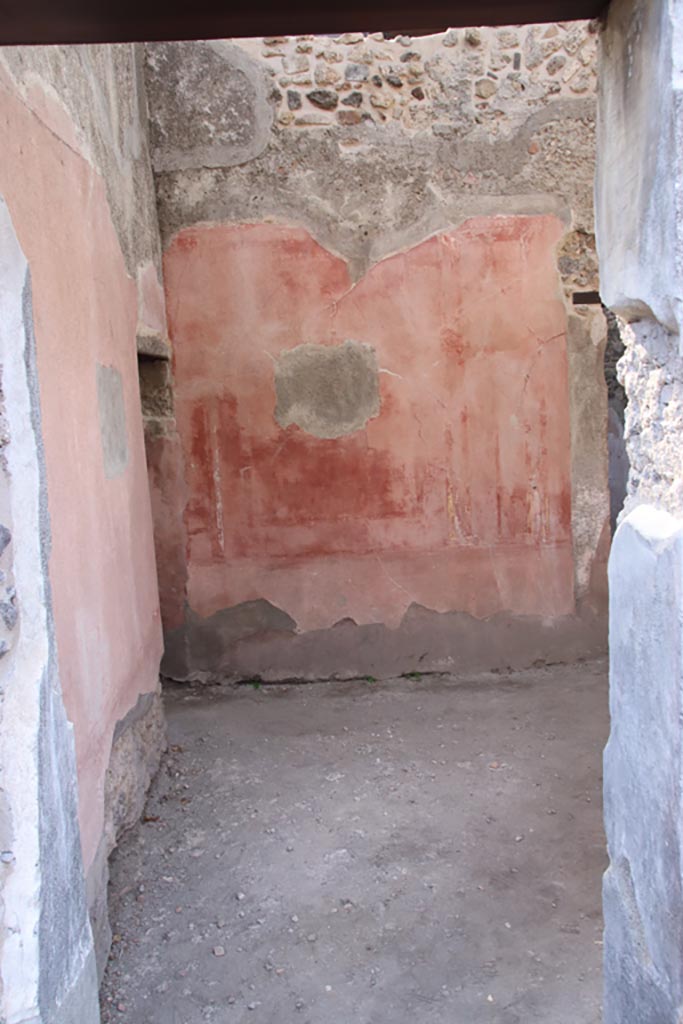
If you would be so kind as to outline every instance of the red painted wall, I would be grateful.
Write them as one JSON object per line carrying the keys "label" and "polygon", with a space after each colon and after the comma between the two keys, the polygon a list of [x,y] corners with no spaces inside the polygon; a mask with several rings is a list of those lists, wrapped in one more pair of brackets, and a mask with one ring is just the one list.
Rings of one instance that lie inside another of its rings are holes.
{"label": "red painted wall", "polygon": [[[77,759],[81,835],[86,871],[92,862],[102,832],[104,781],[115,723],[135,705],[139,695],[157,688],[161,633],[137,371],[136,340],[138,301],[136,285],[127,272],[107,202],[104,181],[78,152],[77,134],[62,108],[38,89],[27,99],[21,97],[10,80],[0,73],[0,137],[3,141],[0,188],[30,268],[51,537],[50,576],[58,658],[65,708],[74,728]],[[121,476],[105,478],[97,398],[96,363],[116,367],[122,376],[127,430],[128,464]]]}
{"label": "red painted wall", "polygon": [[[554,249],[564,228],[550,216],[479,217],[378,263],[354,286],[344,261],[325,250],[303,229],[275,224],[199,226],[178,233],[165,256],[166,299],[175,361],[176,411],[185,469],[184,480],[174,485],[185,514],[188,606],[200,616],[263,597],[292,615],[301,631],[330,626],[342,618],[397,625],[412,601],[438,611],[461,610],[483,618],[502,610],[555,617],[574,611],[570,505],[570,452],[565,309],[560,296]],[[374,346],[381,371],[381,412],[364,429],[340,439],[318,439],[293,426],[282,430],[275,420],[274,362],[282,351],[305,343],[338,345],[348,338]]]}

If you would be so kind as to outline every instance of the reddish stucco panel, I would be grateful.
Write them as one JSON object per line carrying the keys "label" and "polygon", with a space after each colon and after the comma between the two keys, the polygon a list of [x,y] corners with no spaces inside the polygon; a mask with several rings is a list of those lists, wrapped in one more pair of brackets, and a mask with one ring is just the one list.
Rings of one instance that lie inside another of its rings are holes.
{"label": "reddish stucco panel", "polygon": [[[161,647],[160,624],[136,359],[137,292],[126,270],[100,175],[74,149],[76,134],[63,110],[35,90],[27,104],[18,96],[10,82],[0,76],[0,136],[3,140],[0,188],[30,267],[51,536],[50,577],[60,675],[67,714],[74,727],[77,758],[81,836],[86,870],[91,863],[102,832],[104,781],[115,723],[136,703],[138,695],[156,688]],[[127,432],[128,464],[122,475],[109,479],[105,476],[99,422],[96,375],[96,363],[115,367],[122,376]]]}
{"label": "reddish stucco panel", "polygon": [[[574,611],[570,510],[570,453],[565,310],[559,294],[555,248],[564,228],[553,216],[478,217],[377,264],[353,286],[345,262],[322,248],[302,229],[273,224],[198,226],[179,233],[165,256],[166,298],[175,359],[176,411],[185,460],[188,599],[193,610],[203,616],[247,600],[264,597],[290,614],[302,630],[329,626],[344,617],[396,626],[412,601],[439,611],[460,610],[482,618],[500,611],[557,616]],[[380,370],[381,413],[357,433],[335,439],[319,439],[294,426],[281,430],[275,419],[274,365],[281,352],[304,343],[338,345],[348,338],[374,346]]]}

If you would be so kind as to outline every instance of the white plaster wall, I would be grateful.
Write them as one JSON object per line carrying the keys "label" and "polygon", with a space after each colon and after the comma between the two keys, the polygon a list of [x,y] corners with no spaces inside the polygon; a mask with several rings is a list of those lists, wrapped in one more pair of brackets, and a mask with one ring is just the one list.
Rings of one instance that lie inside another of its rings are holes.
{"label": "white plaster wall", "polygon": [[612,728],[605,754],[605,820],[610,860],[604,881],[605,941],[605,1024],[679,1024],[683,1008],[683,733],[680,722],[683,711],[683,521],[664,511],[643,504],[628,515],[617,530],[610,560],[610,705]]}
{"label": "white plaster wall", "polygon": [[601,41],[596,196],[597,238],[603,301],[627,322],[623,334],[626,350],[618,369],[628,400],[625,435],[630,466],[627,498],[610,556],[610,690],[611,734],[605,754],[605,818],[611,864],[604,878],[605,966],[604,1024],[679,1024],[683,1018],[683,561],[683,363],[681,356],[683,236],[683,144],[681,74],[683,67],[683,0],[613,0]]}
{"label": "white plaster wall", "polygon": [[680,216],[683,151],[680,144],[681,133],[683,48],[679,45],[683,26],[683,4],[678,0],[614,0],[610,6],[607,28],[602,34],[599,73],[596,220],[602,298],[606,305],[629,321],[646,315],[655,319],[671,332],[681,334],[681,269],[683,265],[683,220]]}
{"label": "white plaster wall", "polygon": [[0,359],[3,369],[3,389],[12,397],[6,408],[11,442],[7,449],[8,473],[11,479],[10,503],[17,511],[14,541],[15,575],[20,603],[19,635],[14,647],[0,664],[0,682],[4,696],[3,719],[0,731],[0,765],[9,814],[2,843],[12,860],[0,866],[4,907],[4,940],[0,952],[0,973],[2,977],[2,1000],[0,1018],[12,1024],[38,1015],[40,868],[38,818],[38,740],[41,678],[46,668],[48,653],[43,573],[40,560],[39,481],[28,389],[23,358],[24,342],[22,299],[27,272],[26,262],[16,239],[6,205],[0,199]]}
{"label": "white plaster wall", "polygon": [[32,331],[28,265],[17,241],[6,204],[0,196],[0,356],[7,436],[4,451],[13,535],[14,575],[19,613],[14,644],[0,662],[0,689],[3,701],[0,728],[0,775],[6,812],[1,822],[0,886],[2,901],[0,956],[0,1019],[5,1024],[97,1024],[99,1016],[92,935],[86,909],[75,796],[76,772],[72,730],[65,717],[57,675],[47,565],[49,538]]}

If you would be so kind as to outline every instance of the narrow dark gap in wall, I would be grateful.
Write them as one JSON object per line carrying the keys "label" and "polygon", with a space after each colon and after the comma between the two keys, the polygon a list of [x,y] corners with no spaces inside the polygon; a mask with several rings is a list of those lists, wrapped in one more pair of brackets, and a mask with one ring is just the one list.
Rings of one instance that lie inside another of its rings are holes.
{"label": "narrow dark gap in wall", "polygon": [[146,431],[150,424],[173,417],[174,411],[171,368],[169,360],[164,356],[157,356],[138,352],[138,368],[142,414]]}
{"label": "narrow dark gap in wall", "polygon": [[600,299],[599,292],[594,290],[586,291],[575,292],[572,297],[573,305],[595,305],[600,304]]}
{"label": "narrow dark gap in wall", "polygon": [[621,335],[619,321],[613,312],[603,306],[608,326],[607,340],[604,359],[605,376],[608,392],[608,462],[610,505],[610,520],[612,536],[616,529],[618,516],[622,509],[626,497],[629,465],[624,433],[627,398],[623,385],[619,381],[617,373],[617,364],[624,352],[624,345]]}

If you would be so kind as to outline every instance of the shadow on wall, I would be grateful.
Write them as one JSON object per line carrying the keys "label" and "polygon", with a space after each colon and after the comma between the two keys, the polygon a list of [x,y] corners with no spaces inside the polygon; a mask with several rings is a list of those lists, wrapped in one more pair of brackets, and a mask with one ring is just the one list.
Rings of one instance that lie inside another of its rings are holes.
{"label": "shadow on wall", "polygon": [[618,377],[617,364],[624,352],[618,316],[603,306],[608,326],[607,342],[605,352],[605,376],[608,393],[608,453],[610,508],[610,521],[612,536],[616,530],[618,517],[623,508],[627,493],[629,463],[624,434],[627,395]]}

